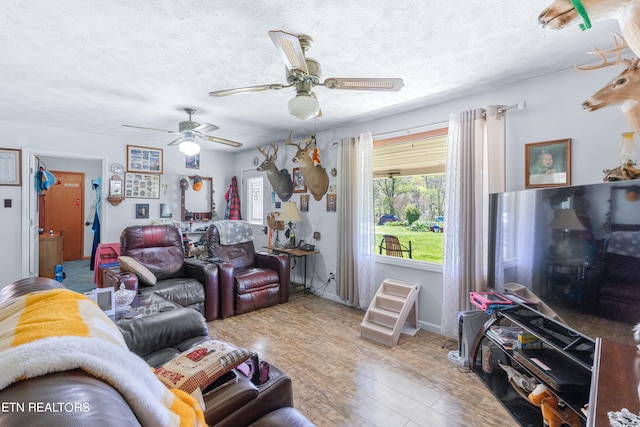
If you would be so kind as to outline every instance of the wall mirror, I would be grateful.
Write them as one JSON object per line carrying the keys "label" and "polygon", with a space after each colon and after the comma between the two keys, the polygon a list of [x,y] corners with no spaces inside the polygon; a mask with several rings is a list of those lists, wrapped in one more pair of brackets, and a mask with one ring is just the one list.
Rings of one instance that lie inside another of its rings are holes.
{"label": "wall mirror", "polygon": [[211,177],[200,177],[202,181],[202,186],[199,191],[195,191],[193,187],[195,176],[189,176],[190,184],[188,189],[181,189],[181,221],[211,221],[215,216],[215,206],[213,200],[213,183]]}

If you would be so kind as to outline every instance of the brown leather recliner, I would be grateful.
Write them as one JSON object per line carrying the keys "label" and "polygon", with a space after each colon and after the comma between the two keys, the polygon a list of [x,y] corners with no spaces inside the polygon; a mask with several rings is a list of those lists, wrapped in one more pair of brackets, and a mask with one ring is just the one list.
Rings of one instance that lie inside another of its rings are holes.
{"label": "brown leather recliner", "polygon": [[144,281],[140,281],[139,292],[144,293],[152,292],[184,307],[189,307],[195,309],[204,315],[207,321],[212,321],[219,317],[220,298],[218,274],[218,267],[214,264],[201,262],[196,260],[185,260],[184,254],[182,235],[179,229],[173,225],[145,225],[126,227],[120,235],[121,255],[133,258],[152,272],[157,278],[157,283],[152,286],[145,286]]}
{"label": "brown leather recliner", "polygon": [[[289,282],[290,278],[289,261],[287,256],[255,251],[250,225],[245,221],[236,221],[224,220],[215,222],[208,228],[206,237],[208,254],[217,264],[219,269],[221,304],[220,318],[224,318],[237,314],[241,314],[280,303],[286,303],[289,299]],[[228,237],[232,228],[236,228],[236,233],[242,237],[234,240]]]}

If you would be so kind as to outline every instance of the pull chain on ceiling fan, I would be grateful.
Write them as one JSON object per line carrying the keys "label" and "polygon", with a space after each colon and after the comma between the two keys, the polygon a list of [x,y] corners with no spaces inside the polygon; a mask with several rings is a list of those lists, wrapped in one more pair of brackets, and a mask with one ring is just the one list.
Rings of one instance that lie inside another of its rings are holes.
{"label": "pull chain on ceiling fan", "polygon": [[176,131],[145,127],[123,124],[122,126],[140,129],[159,131],[174,134],[181,134],[181,136],[169,143],[169,146],[179,145],[179,150],[186,155],[194,155],[199,153],[201,148],[196,141],[196,137],[208,141],[223,144],[238,148],[242,147],[242,143],[226,139],[204,134],[219,129],[219,127],[209,123],[201,124],[192,120],[192,115],[196,113],[197,109],[190,107],[184,107],[179,110],[181,110],[188,114],[189,120],[179,122],[178,130]]}
{"label": "pull chain on ceiling fan", "polygon": [[399,91],[404,85],[403,80],[399,78],[327,78],[324,82],[320,82],[321,70],[320,63],[306,56],[306,52],[313,43],[313,39],[307,35],[295,35],[280,31],[268,31],[270,36],[287,68],[287,84],[276,83],[215,91],[210,92],[209,95],[218,97],[244,93],[268,90],[278,90],[290,87],[295,87],[296,93],[295,97],[290,100],[288,104],[290,114],[302,120],[307,120],[311,118],[322,116],[318,100],[312,89],[316,86],[323,86],[330,89],[379,91]]}

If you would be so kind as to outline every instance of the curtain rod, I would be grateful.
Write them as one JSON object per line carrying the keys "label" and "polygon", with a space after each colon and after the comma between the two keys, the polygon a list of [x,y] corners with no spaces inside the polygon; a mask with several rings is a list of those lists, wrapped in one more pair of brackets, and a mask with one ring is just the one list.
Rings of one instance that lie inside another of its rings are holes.
{"label": "curtain rod", "polygon": [[[378,138],[401,132],[410,133],[419,129],[435,126],[440,126],[448,123],[448,121],[444,121],[426,125],[422,125],[409,128],[405,128],[387,132],[372,135],[373,138]],[[524,100],[515,104],[502,107],[498,107],[498,112],[502,113],[508,110],[517,108],[518,109],[526,109],[526,101]],[[337,142],[334,141],[331,145],[337,145]]]}
{"label": "curtain rod", "polygon": [[524,100],[522,101],[521,101],[516,104],[511,105],[498,108],[498,112],[502,113],[508,110],[517,108],[518,109],[525,109],[526,107],[526,101]]}
{"label": "curtain rod", "polygon": [[405,128],[397,130],[386,132],[381,133],[372,135],[373,138],[377,138],[393,134],[398,133],[404,132],[408,134],[409,133],[416,130],[425,128],[432,127],[440,126],[448,124],[448,121],[441,121],[443,122],[439,122],[426,125],[422,125],[409,128]]}
{"label": "curtain rod", "polygon": [[[423,125],[386,132],[381,133],[372,135],[373,138],[378,138],[401,132],[410,133],[419,129],[435,126],[439,126],[443,125],[448,124],[448,121],[442,121],[444,122],[432,123],[434,124]],[[508,110],[517,108],[518,109],[526,109],[526,101],[524,100],[516,104],[500,107],[498,108],[498,112],[502,113]]]}

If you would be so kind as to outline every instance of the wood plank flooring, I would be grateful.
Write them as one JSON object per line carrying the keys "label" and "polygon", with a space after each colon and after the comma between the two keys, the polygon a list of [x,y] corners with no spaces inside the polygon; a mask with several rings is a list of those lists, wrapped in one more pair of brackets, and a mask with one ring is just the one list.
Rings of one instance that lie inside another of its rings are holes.
{"label": "wood plank flooring", "polygon": [[283,370],[293,379],[294,406],[320,427],[349,426],[409,427],[454,426],[512,426],[517,425],[508,413],[473,373],[455,366],[447,360],[448,351],[457,348],[457,343],[422,329],[414,336],[401,335],[398,344],[392,348],[361,338],[359,327],[365,312],[313,295],[293,297],[288,303],[225,319],[209,322],[210,335],[258,352],[263,359]]}

